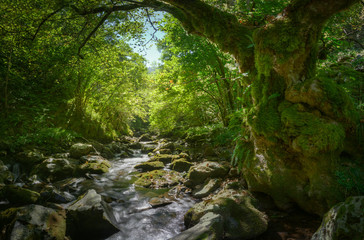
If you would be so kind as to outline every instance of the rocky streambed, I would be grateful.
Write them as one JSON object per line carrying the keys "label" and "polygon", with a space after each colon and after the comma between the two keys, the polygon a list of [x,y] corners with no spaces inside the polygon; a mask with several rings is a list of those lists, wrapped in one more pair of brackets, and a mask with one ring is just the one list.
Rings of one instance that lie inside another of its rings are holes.
{"label": "rocky streambed", "polygon": [[[229,165],[229,158],[224,159],[224,154],[217,154],[215,149],[203,147],[194,150],[184,142],[172,142],[143,135],[139,139],[127,137],[111,144],[103,145],[96,142],[74,144],[68,152],[45,156],[40,150],[25,151],[0,163],[0,239],[130,239],[147,239],[154,240],[173,239],[178,240],[213,239],[310,239],[320,224],[320,218],[296,210],[290,212],[279,210],[268,196],[250,193],[245,182],[237,170]],[[329,232],[328,228],[336,225],[328,219],[314,236],[319,239]],[[348,199],[348,204],[354,205],[359,210],[363,208],[364,202],[361,197]],[[361,219],[358,226],[351,224],[347,226],[359,228],[363,218],[360,214],[354,219]],[[349,213],[345,214],[346,219],[350,219]]]}

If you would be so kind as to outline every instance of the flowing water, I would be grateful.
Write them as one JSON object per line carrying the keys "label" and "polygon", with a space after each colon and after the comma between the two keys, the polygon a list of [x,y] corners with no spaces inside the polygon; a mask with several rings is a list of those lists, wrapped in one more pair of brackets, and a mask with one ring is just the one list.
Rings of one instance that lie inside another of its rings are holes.
{"label": "flowing water", "polygon": [[148,155],[136,151],[133,157],[127,158],[123,158],[117,157],[111,161],[112,165],[108,173],[99,176],[95,175],[92,179],[84,180],[79,186],[78,191],[83,192],[92,188],[107,199],[110,199],[110,204],[113,209],[115,217],[118,223],[119,232],[106,239],[111,240],[159,240],[168,239],[178,234],[184,229],[183,220],[183,216],[194,203],[193,199],[186,195],[176,199],[170,204],[162,207],[152,208],[148,202],[150,198],[155,197],[169,190],[163,189],[156,190],[148,189],[136,189],[132,183],[134,176],[133,172],[135,172],[134,166],[149,159]]}

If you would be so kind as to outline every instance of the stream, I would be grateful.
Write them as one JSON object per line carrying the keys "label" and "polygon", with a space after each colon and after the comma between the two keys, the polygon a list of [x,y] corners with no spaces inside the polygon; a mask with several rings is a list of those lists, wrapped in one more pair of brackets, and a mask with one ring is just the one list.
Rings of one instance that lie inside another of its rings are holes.
{"label": "stream", "polygon": [[152,198],[165,193],[170,189],[154,189],[136,188],[132,182],[135,171],[134,166],[150,159],[147,154],[141,154],[139,150],[135,150],[132,157],[122,158],[117,156],[109,161],[113,164],[107,173],[100,175],[92,175],[92,179],[88,179],[79,183],[77,190],[80,194],[90,189],[94,189],[106,199],[110,199],[109,203],[112,208],[120,231],[106,239],[111,240],[138,240],[142,239],[149,240],[159,240],[168,239],[178,234],[184,230],[183,216],[196,201],[186,194],[180,198],[176,198],[172,203],[161,207],[152,208],[148,201]]}

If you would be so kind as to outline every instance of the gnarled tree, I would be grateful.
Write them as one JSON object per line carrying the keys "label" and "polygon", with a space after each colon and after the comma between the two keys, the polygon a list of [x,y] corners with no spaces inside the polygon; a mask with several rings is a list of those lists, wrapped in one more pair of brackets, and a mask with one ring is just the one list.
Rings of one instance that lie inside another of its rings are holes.
{"label": "gnarled tree", "polygon": [[251,131],[251,139],[254,144],[254,157],[244,162],[244,175],[251,190],[269,193],[280,207],[287,207],[290,202],[295,202],[304,209],[312,213],[322,214],[331,206],[337,202],[343,200],[344,194],[340,191],[334,178],[334,170],[340,162],[343,154],[353,156],[360,152],[355,135],[355,128],[358,121],[358,116],[349,98],[344,91],[331,80],[315,75],[318,41],[325,22],[333,15],[347,8],[359,0],[293,0],[276,16],[268,23],[262,26],[253,26],[245,25],[234,15],[223,11],[201,0],[123,0],[101,5],[81,8],[77,3],[71,7],[79,15],[100,14],[101,24],[115,12],[132,10],[139,8],[151,8],[157,11],[165,11],[177,18],[188,33],[201,36],[216,44],[220,49],[234,56],[239,66],[241,72],[249,75],[247,85],[251,85],[251,94],[254,107],[250,109],[247,124]]}

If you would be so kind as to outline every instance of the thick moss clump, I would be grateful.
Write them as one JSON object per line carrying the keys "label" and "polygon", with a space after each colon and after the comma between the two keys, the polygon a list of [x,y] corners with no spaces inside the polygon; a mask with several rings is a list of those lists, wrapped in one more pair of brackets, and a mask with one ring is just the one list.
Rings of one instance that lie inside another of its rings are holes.
{"label": "thick moss clump", "polygon": [[174,171],[158,170],[154,170],[154,171],[143,173],[138,175],[138,180],[134,183],[136,186],[148,188],[166,188],[174,186],[178,184],[181,179],[181,177],[179,173]]}
{"label": "thick moss clump", "polygon": [[296,150],[303,153],[308,156],[326,152],[331,152],[339,150],[343,147],[343,143],[345,138],[345,130],[342,125],[329,119],[325,119],[307,111],[307,110],[302,104],[292,104],[285,102],[280,105],[282,112],[281,116],[282,122],[285,125],[284,132],[287,136],[283,136],[287,143],[292,140],[292,147]]}
{"label": "thick moss clump", "polygon": [[135,168],[144,172],[155,170],[162,169],[164,168],[164,166],[163,162],[159,161],[149,161],[147,162],[141,163],[135,166]]}

